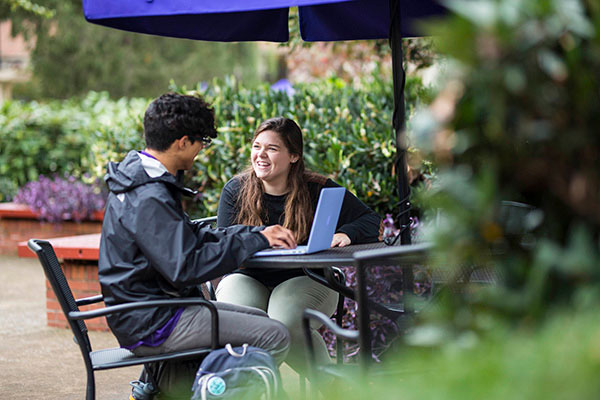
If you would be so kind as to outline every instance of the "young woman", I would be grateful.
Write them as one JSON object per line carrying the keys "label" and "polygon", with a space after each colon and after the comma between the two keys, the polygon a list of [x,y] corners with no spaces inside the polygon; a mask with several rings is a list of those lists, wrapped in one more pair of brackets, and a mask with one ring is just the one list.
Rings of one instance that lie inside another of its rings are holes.
{"label": "young woman", "polygon": [[[305,170],[303,158],[303,143],[301,130],[292,119],[277,117],[263,122],[256,131],[252,140],[251,163],[247,170],[229,181],[222,191],[218,212],[218,225],[223,228],[234,224],[253,225],[272,225],[279,224],[293,232],[297,243],[306,244],[320,191],[324,187],[335,187],[340,186],[323,176]],[[336,292],[306,277],[300,269],[292,270],[261,269],[257,270],[241,269],[223,278],[217,287],[216,294],[218,301],[255,307],[266,311],[270,317],[281,322],[288,327],[291,335],[290,352],[285,362],[298,371],[303,371],[306,364],[301,324],[302,313],[305,308],[318,310],[330,316],[334,313],[338,298]],[[343,247],[352,244],[375,242],[379,237],[380,217],[352,194],[346,191],[336,231],[331,246]],[[321,336],[315,331],[321,326],[313,326],[313,339],[318,361],[325,362],[330,361],[326,346]]]}

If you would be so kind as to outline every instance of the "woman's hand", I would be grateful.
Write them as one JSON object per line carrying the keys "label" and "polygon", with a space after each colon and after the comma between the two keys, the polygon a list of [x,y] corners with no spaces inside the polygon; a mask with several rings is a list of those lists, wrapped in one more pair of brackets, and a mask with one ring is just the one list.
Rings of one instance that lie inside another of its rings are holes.
{"label": "woman's hand", "polygon": [[279,225],[270,226],[259,232],[266,237],[269,242],[270,247],[292,248],[296,248],[297,246],[294,236],[291,231]]}
{"label": "woman's hand", "polygon": [[335,233],[333,237],[331,245],[331,247],[343,247],[347,246],[351,244],[351,241],[349,237],[344,233]]}

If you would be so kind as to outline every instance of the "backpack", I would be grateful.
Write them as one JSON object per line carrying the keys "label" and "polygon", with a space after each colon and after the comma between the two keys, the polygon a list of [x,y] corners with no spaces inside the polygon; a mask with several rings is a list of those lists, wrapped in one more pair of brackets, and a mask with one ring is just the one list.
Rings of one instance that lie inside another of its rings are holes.
{"label": "backpack", "polygon": [[227,344],[225,348],[212,351],[202,362],[196,376],[192,390],[193,392],[192,400],[225,399],[261,399],[265,400],[276,399],[279,395],[281,384],[281,378],[275,362],[271,355],[265,350],[245,344],[239,347],[232,348],[231,344]]}

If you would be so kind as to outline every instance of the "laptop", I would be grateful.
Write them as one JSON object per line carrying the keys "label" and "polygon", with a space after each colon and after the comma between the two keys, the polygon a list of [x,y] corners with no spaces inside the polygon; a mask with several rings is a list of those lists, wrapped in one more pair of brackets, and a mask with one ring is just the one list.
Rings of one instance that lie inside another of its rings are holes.
{"label": "laptop", "polygon": [[271,248],[254,253],[253,257],[264,256],[272,256],[295,255],[310,254],[324,250],[329,249],[336,229],[339,216],[345,193],[345,188],[341,187],[336,187],[332,188],[324,188],[321,190],[308,241],[307,245],[297,247],[293,249],[279,249]]}

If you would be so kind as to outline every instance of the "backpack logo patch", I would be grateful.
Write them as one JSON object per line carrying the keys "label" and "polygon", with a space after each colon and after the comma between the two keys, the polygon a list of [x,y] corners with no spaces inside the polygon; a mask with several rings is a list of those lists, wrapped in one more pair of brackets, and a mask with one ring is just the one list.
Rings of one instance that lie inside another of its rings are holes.
{"label": "backpack logo patch", "polygon": [[215,396],[219,396],[223,394],[225,392],[226,388],[226,383],[224,379],[219,376],[213,376],[208,380],[207,385],[207,389],[209,393]]}

